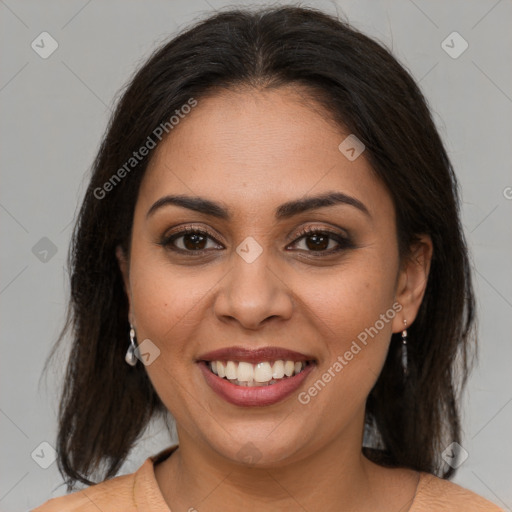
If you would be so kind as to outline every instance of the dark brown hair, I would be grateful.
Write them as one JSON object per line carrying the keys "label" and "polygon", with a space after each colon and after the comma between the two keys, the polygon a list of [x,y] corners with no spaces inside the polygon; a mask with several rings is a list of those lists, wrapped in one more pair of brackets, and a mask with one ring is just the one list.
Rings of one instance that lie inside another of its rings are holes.
{"label": "dark brown hair", "polygon": [[440,455],[446,445],[461,438],[457,400],[468,373],[474,329],[474,300],[467,249],[460,221],[457,182],[448,157],[433,122],[426,101],[411,76],[384,47],[343,22],[316,9],[289,7],[224,11],[196,24],[157,50],[133,77],[118,103],[98,153],[74,231],[69,256],[71,294],[66,323],[50,357],[68,331],[72,333],[72,343],[59,410],[58,467],[71,491],[77,481],[90,484],[95,473],[102,479],[114,477],[151,418],[166,411],[141,364],[131,367],[123,361],[128,344],[128,302],[114,251],[119,243],[128,255],[134,209],[140,184],[152,153],[148,155],[101,199],[97,193],[145,142],[152,132],[192,98],[198,101],[222,88],[275,88],[289,84],[305,92],[342,127],[357,136],[366,146],[365,157],[390,193],[395,206],[400,254],[403,259],[419,233],[431,235],[434,248],[426,292],[414,324],[409,327],[409,376],[404,382],[400,361],[400,334],[394,334],[382,373],[368,398],[366,412],[367,441],[364,453],[378,463],[434,473],[447,478],[453,474],[453,469],[442,470]]}

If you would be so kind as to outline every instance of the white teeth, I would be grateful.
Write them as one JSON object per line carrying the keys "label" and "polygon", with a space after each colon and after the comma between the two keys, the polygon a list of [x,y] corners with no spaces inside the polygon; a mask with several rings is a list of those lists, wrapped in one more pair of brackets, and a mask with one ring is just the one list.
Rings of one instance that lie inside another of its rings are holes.
{"label": "white teeth", "polygon": [[262,386],[271,385],[284,378],[290,377],[299,373],[305,368],[307,362],[299,362],[278,360],[273,363],[269,362],[261,362],[256,364],[252,364],[247,362],[225,361],[210,361],[209,366],[212,372],[222,378],[225,378],[236,385],[245,386]]}
{"label": "white teeth", "polygon": [[[261,383],[270,381],[272,378],[272,368],[269,362],[262,362],[257,364],[254,373],[254,380]],[[300,365],[302,363],[296,363]]]}
{"label": "white teeth", "polygon": [[227,363],[225,369],[225,376],[228,380],[231,379],[237,379],[237,372],[236,363],[232,361],[227,361]]}
{"label": "white teeth", "polygon": [[293,375],[295,367],[295,365],[293,361],[286,361],[284,365],[284,369],[285,375],[289,377]]}
{"label": "white teeth", "polygon": [[274,363],[272,377],[275,379],[280,379],[284,377],[284,362],[281,360],[279,360]]}
{"label": "white teeth", "polygon": [[238,367],[237,375],[237,379],[240,381],[250,382],[254,380],[254,373],[253,366],[251,363],[245,362],[239,362]]}

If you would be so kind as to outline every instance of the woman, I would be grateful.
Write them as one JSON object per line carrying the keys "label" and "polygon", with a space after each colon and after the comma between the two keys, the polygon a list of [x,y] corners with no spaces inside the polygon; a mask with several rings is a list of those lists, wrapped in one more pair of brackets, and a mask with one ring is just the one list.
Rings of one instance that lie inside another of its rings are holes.
{"label": "woman", "polygon": [[[76,482],[99,484],[42,505],[36,510],[253,511],[361,511],[500,510],[497,506],[447,480],[453,475],[461,436],[457,396],[467,377],[474,326],[474,301],[467,250],[460,222],[456,178],[424,99],[411,77],[383,47],[336,19],[313,9],[283,7],[253,12],[236,10],[219,14],[199,23],[159,49],[137,73],[120,101],[98,155],[72,241],[71,307],[64,333],[71,327],[74,339],[61,403],[58,441],[59,467],[71,492]],[[151,418],[170,413],[175,420],[179,443],[150,458],[134,474],[114,477]]]}

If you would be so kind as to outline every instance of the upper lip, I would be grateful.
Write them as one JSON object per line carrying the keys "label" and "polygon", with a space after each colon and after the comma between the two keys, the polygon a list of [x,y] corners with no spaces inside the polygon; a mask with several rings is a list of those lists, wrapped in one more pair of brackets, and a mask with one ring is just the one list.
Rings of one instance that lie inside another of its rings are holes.
{"label": "upper lip", "polygon": [[203,354],[198,359],[198,361],[242,361],[252,363],[267,362],[281,360],[290,360],[295,362],[306,361],[313,361],[316,359],[309,355],[278,347],[271,347],[271,346],[252,349],[240,346],[234,346],[219,349]]}

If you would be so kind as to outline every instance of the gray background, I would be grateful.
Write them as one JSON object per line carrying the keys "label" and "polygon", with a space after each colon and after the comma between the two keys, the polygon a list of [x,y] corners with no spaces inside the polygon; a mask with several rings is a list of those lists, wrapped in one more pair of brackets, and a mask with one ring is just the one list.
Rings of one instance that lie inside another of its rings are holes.
{"label": "gray background", "polygon": [[[189,23],[229,4],[221,0],[154,1],[30,1],[0,0],[1,67],[0,88],[1,171],[0,222],[2,245],[0,268],[1,348],[0,441],[0,509],[5,512],[26,510],[65,492],[55,462],[44,470],[31,456],[41,463],[50,462],[48,448],[39,446],[43,441],[55,446],[58,381],[67,355],[64,350],[47,379],[40,380],[43,363],[63,324],[67,289],[66,256],[75,210],[85,188],[86,176],[102,136],[117,92],[153,48]],[[512,277],[510,269],[512,250],[512,115],[512,58],[512,1],[362,1],[327,1],[304,2],[332,13],[343,12],[353,25],[388,45],[400,61],[412,72],[426,95],[461,182],[463,199],[463,221],[472,253],[476,291],[480,310],[480,365],[473,374],[464,401],[464,447],[470,457],[462,464],[454,481],[490,499],[507,510],[512,510],[512,446],[509,440],[512,422],[511,348],[512,312]],[[162,425],[153,425],[121,471],[132,472],[150,455],[170,444]],[[48,59],[42,59],[30,46],[43,30],[49,32],[60,46]],[[467,50],[455,60],[445,52],[440,43],[455,30],[470,44]],[[58,251],[53,255],[49,243],[41,238],[47,237]]]}

